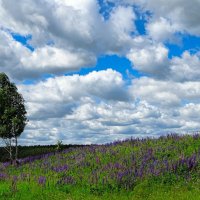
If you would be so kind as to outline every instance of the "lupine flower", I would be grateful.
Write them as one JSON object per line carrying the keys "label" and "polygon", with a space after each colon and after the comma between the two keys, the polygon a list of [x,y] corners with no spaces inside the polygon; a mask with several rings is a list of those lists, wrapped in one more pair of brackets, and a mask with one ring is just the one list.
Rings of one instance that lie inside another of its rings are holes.
{"label": "lupine flower", "polygon": [[68,165],[61,165],[63,166],[52,167],[52,170],[58,173],[58,172],[62,172],[68,170]]}
{"label": "lupine flower", "polygon": [[7,174],[1,173],[0,174],[0,182],[2,180],[6,180],[7,176],[8,178]]}
{"label": "lupine flower", "polygon": [[76,183],[76,182],[72,176],[64,176],[66,177],[62,177],[57,183],[57,185],[66,185],[64,184],[68,185],[66,184],[73,185]]}
{"label": "lupine flower", "polygon": [[46,183],[46,177],[42,176],[41,175],[38,179],[38,184],[44,186]]}

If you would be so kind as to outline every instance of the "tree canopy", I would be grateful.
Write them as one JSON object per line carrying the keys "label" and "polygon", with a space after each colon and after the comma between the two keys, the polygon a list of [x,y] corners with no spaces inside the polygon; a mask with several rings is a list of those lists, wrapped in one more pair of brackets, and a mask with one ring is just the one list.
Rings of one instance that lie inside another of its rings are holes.
{"label": "tree canopy", "polygon": [[15,140],[16,148],[16,153],[17,151],[17,139],[21,134],[24,130],[27,121],[25,105],[24,104],[24,100],[21,94],[19,93],[18,92],[17,88],[14,83],[11,83],[8,77],[5,73],[0,73],[0,138],[4,139],[6,142],[6,140],[10,141],[5,144],[8,145],[8,146],[12,144],[12,139]]}

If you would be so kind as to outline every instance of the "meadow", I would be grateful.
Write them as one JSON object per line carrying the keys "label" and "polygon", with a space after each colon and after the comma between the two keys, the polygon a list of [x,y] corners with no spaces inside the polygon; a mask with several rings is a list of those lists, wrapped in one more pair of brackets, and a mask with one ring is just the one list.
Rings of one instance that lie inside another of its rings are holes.
{"label": "meadow", "polygon": [[158,138],[130,139],[119,141],[103,145],[96,145],[73,147],[68,148],[61,151],[54,151],[38,155],[30,156],[20,159],[20,164],[17,166],[13,166],[8,162],[4,162],[0,163],[0,200],[6,200],[12,199],[21,200],[35,199],[76,200],[80,200],[84,199],[93,200],[106,199],[104,200],[119,199],[142,200],[144,199],[159,200],[185,199],[196,200],[200,199],[200,135],[182,135],[173,134]]}

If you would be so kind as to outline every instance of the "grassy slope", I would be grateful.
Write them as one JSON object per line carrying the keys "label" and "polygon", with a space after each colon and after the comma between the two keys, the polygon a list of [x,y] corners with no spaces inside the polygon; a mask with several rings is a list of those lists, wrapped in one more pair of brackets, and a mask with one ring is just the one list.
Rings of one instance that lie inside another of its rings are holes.
{"label": "grassy slope", "polygon": [[[63,152],[45,156],[41,159],[29,162],[22,160],[21,166],[17,167],[9,166],[6,168],[0,165],[0,195],[0,199],[64,199],[142,199],[191,199],[200,200],[200,136],[181,136],[171,135],[173,136],[164,137],[157,139],[133,140],[129,140],[122,142],[118,142],[108,145],[74,148],[70,148]],[[1,174],[6,177],[1,177]]]}

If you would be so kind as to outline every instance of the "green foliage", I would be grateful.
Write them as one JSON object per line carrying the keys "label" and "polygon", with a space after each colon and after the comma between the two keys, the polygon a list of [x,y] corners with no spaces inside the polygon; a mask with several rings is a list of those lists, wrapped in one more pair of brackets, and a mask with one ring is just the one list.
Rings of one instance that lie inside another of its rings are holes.
{"label": "green foliage", "polygon": [[[43,146],[39,145],[33,146],[20,146],[20,145],[18,146],[19,152],[18,158],[23,158],[31,156],[36,156],[49,153],[52,152],[56,152],[54,151],[58,148],[57,147],[56,145],[49,145]],[[8,152],[2,147],[0,147],[0,162],[4,162],[8,161]],[[65,145],[63,144],[62,148],[65,149],[79,147],[84,146],[82,145]]]}
{"label": "green foliage", "polygon": [[6,74],[2,73],[0,73],[0,137],[5,138],[11,138],[20,136],[24,129],[27,121],[26,114],[26,110],[24,104],[24,100],[21,94],[19,94],[15,85],[15,84],[10,82],[9,79]]}
{"label": "green foliage", "polygon": [[18,93],[17,88],[14,83],[11,83],[8,77],[5,73],[0,73],[0,138],[3,138],[6,143],[7,149],[8,152],[9,150],[11,162],[13,157],[12,152],[12,139],[15,140],[15,148],[16,150],[15,155],[15,159],[17,159],[18,152],[17,145],[17,137],[19,137],[24,130],[27,121],[25,105],[24,104],[24,100],[21,94]]}
{"label": "green foliage", "polygon": [[56,145],[56,149],[57,151],[61,151],[63,148],[63,144],[61,140],[58,140]]}

